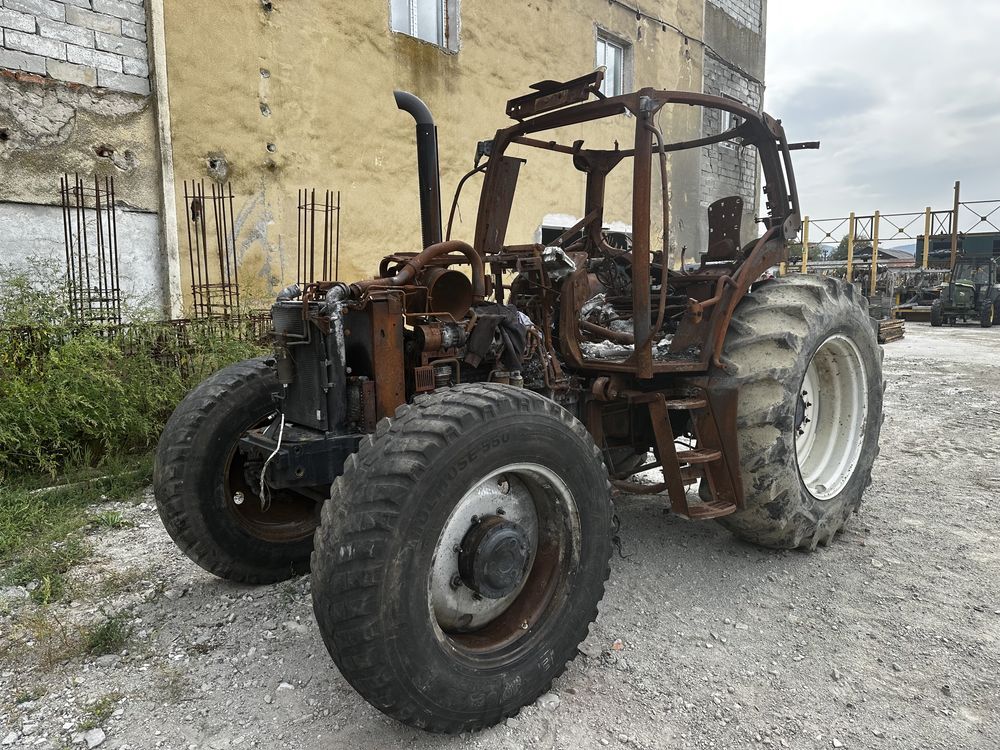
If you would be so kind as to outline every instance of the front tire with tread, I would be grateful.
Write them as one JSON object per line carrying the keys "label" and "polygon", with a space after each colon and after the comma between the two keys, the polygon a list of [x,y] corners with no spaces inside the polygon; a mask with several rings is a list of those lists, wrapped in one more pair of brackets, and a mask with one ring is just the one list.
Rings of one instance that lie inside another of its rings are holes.
{"label": "front tire with tread", "polygon": [[996,307],[993,301],[986,300],[983,304],[980,315],[980,321],[981,327],[986,328],[993,327],[995,320]]}
{"label": "front tire with tread", "polygon": [[[312,588],[315,614],[327,648],[344,677],[376,708],[402,722],[426,730],[449,733],[477,730],[503,720],[546,691],[572,658],[595,617],[609,571],[611,544],[610,488],[600,452],[582,424],[554,402],[523,389],[493,384],[462,384],[422,397],[398,409],[394,418],[382,420],[348,460],[343,475],[334,482],[330,501],[324,506],[312,561]],[[540,526],[574,524],[574,543],[559,550],[559,571],[545,580],[558,582],[552,590],[535,583],[536,559],[523,588],[496,624],[516,610],[512,630],[489,631],[495,623],[469,634],[446,632],[434,614],[428,583],[443,527],[472,487],[493,472],[531,464],[553,473],[571,495],[576,518],[539,520]],[[538,599],[537,617],[521,622],[521,600],[542,590],[555,592]]]}
{"label": "front tire with tread", "polygon": [[934,327],[940,327],[944,324],[943,313],[943,307],[940,299],[937,299],[932,302],[930,310],[930,324]]}
{"label": "front tire with tread", "polygon": [[[183,552],[202,568],[224,579],[255,584],[277,582],[308,571],[313,532],[316,525],[315,503],[301,498],[279,508],[280,499],[273,502],[270,511],[247,523],[244,517],[260,503],[255,490],[245,486],[241,468],[231,469],[237,459],[237,444],[244,431],[262,422],[277,410],[273,396],[279,389],[274,368],[262,357],[229,365],[195,387],[176,408],[160,436],[154,461],[153,484],[159,514],[168,533]],[[234,507],[232,495],[237,482],[247,498],[242,509]]]}

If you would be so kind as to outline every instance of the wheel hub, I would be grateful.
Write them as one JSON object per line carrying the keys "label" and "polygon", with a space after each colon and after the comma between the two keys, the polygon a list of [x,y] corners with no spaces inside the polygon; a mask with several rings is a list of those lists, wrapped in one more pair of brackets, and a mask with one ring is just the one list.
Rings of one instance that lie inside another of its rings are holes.
{"label": "wheel hub", "polygon": [[459,574],[463,583],[478,594],[491,599],[500,599],[518,589],[527,572],[530,558],[530,539],[520,526],[497,515],[491,515],[475,523],[463,538],[458,558]]}

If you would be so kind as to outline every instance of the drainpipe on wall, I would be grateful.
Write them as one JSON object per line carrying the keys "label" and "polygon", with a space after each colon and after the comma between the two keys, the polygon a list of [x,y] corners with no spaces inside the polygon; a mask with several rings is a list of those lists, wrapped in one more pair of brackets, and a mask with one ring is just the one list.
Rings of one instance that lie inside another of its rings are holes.
{"label": "drainpipe on wall", "polygon": [[161,247],[163,255],[165,276],[164,290],[169,316],[176,319],[182,317],[183,307],[177,227],[176,198],[173,166],[164,23],[163,0],[146,0],[148,18],[149,42],[152,66],[152,80],[154,87],[161,176]]}

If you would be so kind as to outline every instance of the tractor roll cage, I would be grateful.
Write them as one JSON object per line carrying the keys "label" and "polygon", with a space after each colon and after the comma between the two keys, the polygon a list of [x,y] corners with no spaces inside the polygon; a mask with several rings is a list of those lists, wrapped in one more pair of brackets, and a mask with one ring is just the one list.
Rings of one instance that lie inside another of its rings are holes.
{"label": "tractor roll cage", "polygon": [[[606,176],[622,159],[633,158],[632,201],[632,303],[635,347],[632,355],[620,361],[587,359],[580,351],[578,326],[561,325],[560,343],[568,363],[580,369],[630,373],[647,380],[659,372],[701,372],[717,361],[734,307],[761,273],[787,257],[787,242],[797,235],[800,222],[799,206],[787,140],[779,121],[733,100],[706,94],[645,88],[633,93],[591,101],[538,114],[497,132],[491,146],[477,219],[474,248],[498,272],[512,249],[504,244],[521,159],[505,155],[512,143],[572,155],[576,168],[587,174],[585,217],[556,241],[557,245],[580,229],[596,247],[605,247],[601,234]],[[768,214],[762,220],[766,233],[745,248],[736,247],[727,258],[712,257],[694,272],[668,270],[669,198],[663,187],[663,245],[661,283],[655,310],[651,296],[650,204],[654,155],[658,155],[661,184],[666,183],[666,153],[702,147],[736,138],[757,148],[764,175]],[[636,118],[633,149],[597,150],[585,149],[581,140],[571,146],[529,137],[540,132],[614,116],[628,112]],[[655,115],[667,104],[724,110],[740,117],[739,124],[725,133],[668,144],[655,124]],[[668,285],[686,297],[680,323],[665,361],[652,360],[653,339],[662,324]],[[563,283],[560,314],[562,322],[573,321],[590,295],[586,266],[580,267]],[[544,93],[511,100],[507,110],[518,117],[523,99],[541,98]],[[595,81],[588,80],[579,93],[588,96],[595,92]]]}

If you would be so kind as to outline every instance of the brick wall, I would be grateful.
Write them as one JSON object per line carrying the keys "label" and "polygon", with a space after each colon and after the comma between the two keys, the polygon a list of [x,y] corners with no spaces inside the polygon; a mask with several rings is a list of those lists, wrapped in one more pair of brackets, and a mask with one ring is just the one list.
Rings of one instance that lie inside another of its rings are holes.
{"label": "brick wall", "polygon": [[[745,214],[752,214],[755,203],[757,184],[757,153],[754,147],[731,146],[722,143],[704,147],[701,161],[702,193],[702,206],[707,207],[709,203],[718,198],[737,195],[744,199]],[[761,105],[761,91],[759,85],[711,56],[706,54],[704,69],[704,93],[728,96],[759,111]],[[722,114],[720,110],[704,109],[703,131],[706,136],[720,133],[722,129]],[[744,226],[744,232],[753,232],[753,227]]]}
{"label": "brick wall", "polygon": [[755,32],[761,32],[763,20],[763,0],[708,0],[710,4],[722,10],[739,23]]}
{"label": "brick wall", "polygon": [[0,0],[0,67],[46,76],[56,80],[144,95],[150,94],[144,0]]}

